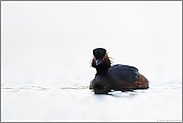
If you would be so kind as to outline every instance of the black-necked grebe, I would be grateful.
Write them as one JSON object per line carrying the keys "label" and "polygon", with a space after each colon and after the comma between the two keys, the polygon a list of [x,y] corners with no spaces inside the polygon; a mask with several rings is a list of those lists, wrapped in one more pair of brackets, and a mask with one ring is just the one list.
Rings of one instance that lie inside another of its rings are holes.
{"label": "black-necked grebe", "polygon": [[96,73],[95,77],[90,83],[90,84],[89,88],[95,90],[93,91],[97,94],[102,93],[107,93],[111,91],[111,90],[124,91],[128,91],[138,89],[145,89],[149,88],[149,83],[147,79],[141,74],[139,73],[137,68],[133,67],[134,66],[124,65],[118,64],[111,66],[111,62],[105,49],[101,48],[97,48],[93,50],[93,54],[94,56],[91,65],[92,67],[96,68],[97,73]]}

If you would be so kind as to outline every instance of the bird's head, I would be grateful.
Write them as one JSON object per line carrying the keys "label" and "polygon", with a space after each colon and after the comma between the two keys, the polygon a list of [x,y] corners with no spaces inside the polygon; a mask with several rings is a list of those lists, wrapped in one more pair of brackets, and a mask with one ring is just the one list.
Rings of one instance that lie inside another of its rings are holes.
{"label": "bird's head", "polygon": [[111,64],[111,60],[110,60],[106,51],[104,48],[97,48],[93,50],[93,57],[91,65],[92,67],[101,69],[105,69],[108,68],[106,69],[110,68]]}

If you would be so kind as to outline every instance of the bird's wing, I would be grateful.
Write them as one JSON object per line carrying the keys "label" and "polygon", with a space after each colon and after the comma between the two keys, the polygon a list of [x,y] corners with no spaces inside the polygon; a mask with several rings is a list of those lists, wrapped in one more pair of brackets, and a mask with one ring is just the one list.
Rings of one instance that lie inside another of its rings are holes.
{"label": "bird's wing", "polygon": [[110,67],[108,71],[110,76],[116,77],[123,80],[123,81],[132,82],[136,81],[140,75],[140,73],[139,73],[137,68],[132,66],[126,65],[116,64],[118,65],[114,65]]}

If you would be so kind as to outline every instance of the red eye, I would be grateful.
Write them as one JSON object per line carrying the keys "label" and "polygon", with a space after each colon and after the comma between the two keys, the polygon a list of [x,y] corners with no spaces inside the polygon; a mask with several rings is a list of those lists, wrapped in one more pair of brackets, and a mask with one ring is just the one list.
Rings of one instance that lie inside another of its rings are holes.
{"label": "red eye", "polygon": [[96,61],[96,58],[93,59]]}
{"label": "red eye", "polygon": [[101,60],[104,61],[104,58]]}

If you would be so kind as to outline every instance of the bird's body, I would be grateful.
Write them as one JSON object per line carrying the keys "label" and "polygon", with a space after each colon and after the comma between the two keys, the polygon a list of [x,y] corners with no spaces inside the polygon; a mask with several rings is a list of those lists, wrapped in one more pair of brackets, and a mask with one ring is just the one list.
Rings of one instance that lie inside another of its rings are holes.
{"label": "bird's body", "polygon": [[95,93],[107,93],[113,90],[125,91],[137,89],[145,89],[149,88],[149,83],[147,79],[141,74],[138,71],[138,69],[132,66],[127,65],[123,65],[119,64],[111,66],[111,62],[107,54],[105,49],[101,48],[98,48],[93,50],[94,57],[92,61],[92,67],[96,68],[97,72],[94,79],[90,82],[90,86],[89,88],[94,90]]}

